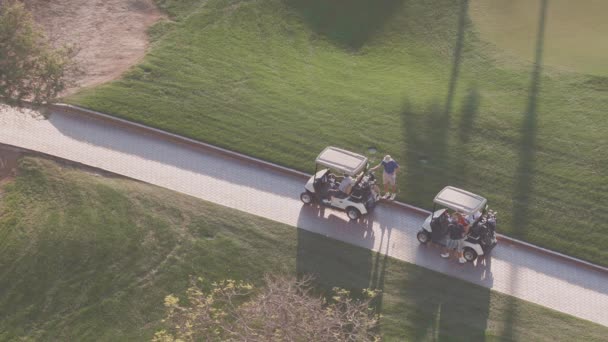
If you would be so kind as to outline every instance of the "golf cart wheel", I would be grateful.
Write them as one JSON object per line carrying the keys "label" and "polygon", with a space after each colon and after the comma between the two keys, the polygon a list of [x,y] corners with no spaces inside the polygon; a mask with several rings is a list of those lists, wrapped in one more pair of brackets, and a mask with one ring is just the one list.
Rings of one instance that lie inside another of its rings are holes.
{"label": "golf cart wheel", "polygon": [[468,247],[465,247],[463,251],[463,256],[468,262],[472,262],[477,258],[477,254],[472,248]]}
{"label": "golf cart wheel", "polygon": [[353,207],[348,207],[346,210],[348,218],[352,220],[357,220],[361,215],[360,211],[357,209]]}
{"label": "golf cart wheel", "polygon": [[430,238],[430,234],[427,232],[423,230],[422,230],[417,233],[417,237],[418,241],[422,244],[425,244],[429,242]]}
{"label": "golf cart wheel", "polygon": [[301,201],[305,204],[311,204],[313,201],[313,197],[311,193],[307,191],[308,192],[305,192],[301,193],[300,197]]}

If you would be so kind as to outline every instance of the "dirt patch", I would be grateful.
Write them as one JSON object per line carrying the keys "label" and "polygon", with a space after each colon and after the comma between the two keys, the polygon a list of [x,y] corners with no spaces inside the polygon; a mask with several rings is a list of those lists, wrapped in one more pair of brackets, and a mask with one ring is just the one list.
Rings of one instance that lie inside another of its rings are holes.
{"label": "dirt patch", "polygon": [[79,49],[76,59],[83,71],[83,75],[78,75],[75,80],[78,86],[68,90],[65,95],[75,92],[79,88],[97,85],[119,77],[123,73],[131,66],[137,63],[144,55],[148,46],[147,28],[164,16],[151,0],[25,0],[26,5],[32,12],[36,21],[44,28],[47,34],[54,44],[75,44]]}
{"label": "dirt patch", "polygon": [[21,155],[21,153],[12,149],[4,148],[0,146],[0,184],[5,180],[11,177],[15,176],[17,168],[17,162]]}

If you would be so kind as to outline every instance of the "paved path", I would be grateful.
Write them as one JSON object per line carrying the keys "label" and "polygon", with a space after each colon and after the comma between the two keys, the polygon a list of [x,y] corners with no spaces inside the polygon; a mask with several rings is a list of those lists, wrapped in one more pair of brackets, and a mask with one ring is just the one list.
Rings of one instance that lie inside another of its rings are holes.
{"label": "paved path", "polygon": [[323,210],[314,206],[303,206],[298,197],[303,187],[303,178],[263,168],[204,149],[166,140],[135,130],[122,128],[104,121],[56,112],[52,113],[48,120],[36,119],[26,113],[16,114],[8,107],[0,107],[0,142],[45,153],[103,169],[187,194],[206,200],[315,232],[387,254],[398,259],[413,263],[582,318],[608,326],[608,274],[593,270],[524,248],[499,243],[485,263],[460,265],[440,258],[437,249],[418,245],[415,235],[424,218],[421,214],[391,206],[380,205],[365,221],[349,222],[344,213],[329,209]]}

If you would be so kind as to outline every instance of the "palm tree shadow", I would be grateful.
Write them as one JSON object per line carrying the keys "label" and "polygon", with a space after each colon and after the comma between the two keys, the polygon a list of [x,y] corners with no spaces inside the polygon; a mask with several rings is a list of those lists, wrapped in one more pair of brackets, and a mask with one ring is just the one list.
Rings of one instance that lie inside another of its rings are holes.
{"label": "palm tree shadow", "polygon": [[439,102],[430,103],[423,111],[415,111],[410,102],[406,100],[400,114],[402,134],[406,145],[400,158],[406,162],[405,183],[405,188],[410,201],[417,205],[425,205],[429,198],[448,182],[450,177],[447,171],[448,165],[448,143],[449,123]]}
{"label": "palm tree shadow", "polygon": [[[409,271],[407,281],[400,289],[401,296],[408,299],[407,304],[418,309],[408,314],[408,321],[404,331],[408,336],[407,340],[416,341],[428,340],[441,341],[484,341],[486,337],[487,324],[490,310],[490,289],[416,266]],[[437,262],[444,263],[446,267],[474,267],[473,271],[479,276],[477,282],[492,285],[491,264],[487,258],[480,258],[475,264],[463,266],[441,259],[437,254],[429,256],[428,246],[419,246],[416,252],[416,259],[427,259],[434,256]]]}
{"label": "palm tree shadow", "polygon": [[[535,169],[538,97],[540,90],[540,84],[542,72],[542,59],[548,0],[541,0],[540,7],[539,21],[535,51],[535,58],[532,70],[528,98],[521,129],[522,134],[519,155],[519,163],[516,173],[516,181],[513,198],[512,226],[514,235],[520,237],[525,236],[525,229],[530,219],[529,207],[533,185],[532,183]],[[511,298],[507,308],[505,331],[504,336],[509,339],[513,339],[516,306],[515,299]],[[513,268],[510,276],[512,288],[516,288],[518,284],[518,270]]]}
{"label": "palm tree shadow", "polygon": [[461,66],[463,45],[464,45],[465,32],[468,16],[468,12],[469,0],[461,0],[457,32],[457,38],[453,58],[452,68],[444,110],[445,114],[448,119],[452,106]]}
{"label": "palm tree shadow", "polygon": [[461,111],[462,115],[459,125],[458,129],[459,135],[459,139],[460,143],[464,145],[470,141],[470,136],[474,129],[474,123],[480,104],[480,94],[477,88],[473,86],[469,89],[464,101]]}
{"label": "palm tree shadow", "polygon": [[[460,177],[450,170],[450,158],[448,149],[451,113],[462,60],[465,36],[468,20],[469,0],[461,0],[458,14],[456,42],[454,48],[452,69],[448,86],[448,92],[442,108],[439,102],[432,103],[421,113],[416,113],[411,103],[406,100],[402,108],[400,117],[402,132],[406,145],[401,156],[407,165],[405,184],[410,202],[417,205],[426,205],[426,199],[431,198],[444,186],[456,180]],[[461,143],[467,143],[472,130],[473,124],[479,104],[479,94],[475,87],[470,90],[462,109],[463,116],[459,126]],[[466,165],[466,159],[462,157],[456,166],[461,171]]]}
{"label": "palm tree shadow", "polygon": [[406,0],[289,0],[285,0],[286,4],[297,10],[306,22],[317,34],[325,36],[336,45],[357,51],[377,32],[382,28],[392,15],[396,13]]}
{"label": "palm tree shadow", "polygon": [[377,289],[381,291],[374,301],[375,310],[378,314],[383,312],[383,298],[385,287],[386,272],[389,265],[389,258],[388,254],[390,245],[391,235],[392,229],[388,227],[381,227],[382,233],[380,239],[380,244],[381,248],[385,245],[384,251],[382,250],[375,254],[375,260],[373,266],[373,271],[370,280],[370,288]]}
{"label": "palm tree shadow", "polygon": [[478,113],[479,107],[481,100],[480,95],[476,87],[472,86],[465,97],[461,110],[461,118],[458,124],[458,138],[457,153],[459,157],[454,159],[454,164],[453,171],[455,169],[461,179],[466,179],[469,172],[470,161],[475,160],[475,156],[472,153],[469,145],[470,137],[474,130],[475,119]]}

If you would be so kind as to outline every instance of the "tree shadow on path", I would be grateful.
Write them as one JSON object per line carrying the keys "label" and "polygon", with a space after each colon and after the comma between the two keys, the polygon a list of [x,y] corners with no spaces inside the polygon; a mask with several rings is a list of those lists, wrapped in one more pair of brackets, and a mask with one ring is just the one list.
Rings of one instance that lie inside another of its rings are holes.
{"label": "tree shadow on path", "polygon": [[[516,173],[516,182],[514,191],[512,220],[513,234],[519,237],[524,237],[527,224],[530,220],[530,213],[529,209],[533,184],[533,178],[535,170],[538,97],[542,72],[542,60],[548,0],[540,0],[539,21],[535,51],[535,58],[532,70],[527,104],[522,122],[519,155],[519,163]],[[514,298],[511,298],[507,307],[504,337],[511,340],[515,338],[514,334],[517,306]],[[519,286],[517,266],[511,269],[511,285],[513,289]]]}

